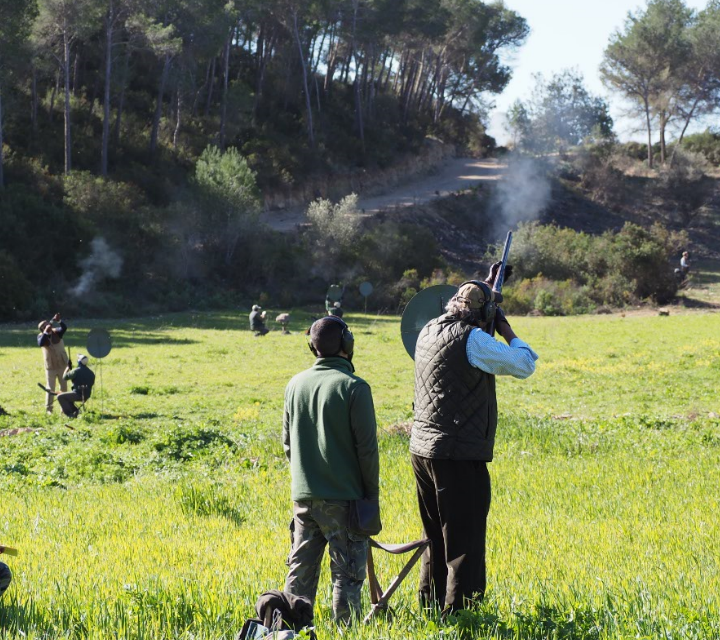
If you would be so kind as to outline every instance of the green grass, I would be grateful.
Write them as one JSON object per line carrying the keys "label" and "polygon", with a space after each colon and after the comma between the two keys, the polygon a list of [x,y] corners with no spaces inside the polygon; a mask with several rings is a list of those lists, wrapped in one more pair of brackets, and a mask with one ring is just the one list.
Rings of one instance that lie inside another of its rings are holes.
{"label": "green grass", "polygon": [[[33,430],[0,438],[0,543],[19,547],[20,556],[7,560],[16,577],[0,606],[0,637],[55,638],[233,638],[262,591],[283,586],[289,539],[289,475],[280,440],[283,388],[291,376],[313,363],[302,332],[310,316],[293,311],[293,334],[254,338],[237,314],[183,314],[127,321],[72,323],[66,339],[76,355],[91,327],[109,328],[114,344],[86,413],[75,422],[44,415],[41,358],[32,326],[4,325],[0,334],[0,405],[12,415],[0,418],[0,430],[25,427]],[[344,634],[353,638],[720,638],[720,494],[720,403],[720,330],[716,313],[673,313],[668,317],[646,315],[513,319],[514,329],[540,353],[537,374],[525,381],[498,379],[501,414],[495,460],[490,466],[494,490],[489,526],[489,594],[479,610],[444,623],[420,614],[415,601],[415,570],[394,597],[395,623],[382,622]],[[408,541],[421,535],[403,425],[411,419],[413,369],[400,343],[398,318],[351,315],[348,320],[356,335],[356,368],[372,385],[380,427],[382,498],[386,541]],[[339,636],[330,621],[331,588],[325,568],[315,613],[321,638]],[[386,586],[400,567],[398,559],[376,556],[381,583]]]}

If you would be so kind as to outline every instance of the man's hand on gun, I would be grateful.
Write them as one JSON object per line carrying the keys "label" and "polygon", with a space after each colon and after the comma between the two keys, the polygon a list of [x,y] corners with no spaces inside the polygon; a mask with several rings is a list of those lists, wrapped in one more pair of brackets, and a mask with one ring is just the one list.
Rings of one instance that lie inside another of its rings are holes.
{"label": "man's hand on gun", "polygon": [[[485,281],[485,283],[492,287],[496,281],[498,272],[503,262],[498,261],[492,265]],[[513,271],[512,265],[506,265],[504,275],[504,282],[507,282],[511,276]]]}

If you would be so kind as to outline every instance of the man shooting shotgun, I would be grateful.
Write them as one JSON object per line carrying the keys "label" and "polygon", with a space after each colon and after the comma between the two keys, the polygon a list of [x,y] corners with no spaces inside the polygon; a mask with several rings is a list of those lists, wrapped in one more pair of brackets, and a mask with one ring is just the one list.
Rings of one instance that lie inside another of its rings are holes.
{"label": "man shooting shotgun", "polygon": [[[44,320],[39,323],[38,328],[37,344],[42,350],[46,374],[46,387],[49,391],[46,396],[46,413],[51,414],[53,410],[53,403],[56,381],[59,382],[61,392],[66,392],[68,383],[63,378],[63,374],[70,360],[66,352],[63,340],[67,327],[59,313],[56,313],[51,320]],[[53,322],[59,323],[59,327],[54,327]]]}
{"label": "man shooting shotgun", "polygon": [[[498,414],[494,376],[506,375],[525,379],[534,372],[537,355],[528,344],[518,338],[498,305],[502,300],[502,283],[511,273],[507,260],[512,235],[508,234],[502,261],[493,264],[486,280],[463,282],[447,305],[445,314],[428,322],[418,336],[415,352],[415,382],[414,415],[410,445],[411,459],[415,475],[420,513],[426,536],[432,543],[422,560],[419,591],[421,604],[448,613],[464,608],[483,597],[486,589],[485,539],[491,492],[487,463],[492,461]],[[491,333],[496,329],[508,345],[496,340]]]}

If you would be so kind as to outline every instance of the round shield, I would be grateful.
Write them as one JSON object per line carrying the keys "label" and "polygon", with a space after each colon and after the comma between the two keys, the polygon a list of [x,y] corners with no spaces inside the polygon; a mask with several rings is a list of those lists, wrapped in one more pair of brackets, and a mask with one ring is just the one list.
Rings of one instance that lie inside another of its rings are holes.
{"label": "round shield", "polygon": [[457,292],[457,287],[450,285],[435,285],[422,290],[412,298],[404,310],[401,321],[401,335],[404,347],[413,360],[418,336],[423,327],[431,320],[445,313],[445,307],[449,301]]}
{"label": "round shield", "polygon": [[333,303],[342,300],[344,288],[336,284],[332,284],[328,289],[326,296],[326,299]]}
{"label": "round shield", "polygon": [[107,330],[103,329],[92,329],[88,335],[87,340],[86,347],[91,356],[95,358],[104,358],[109,354],[112,348],[111,339]]}
{"label": "round shield", "polygon": [[360,284],[359,289],[360,294],[364,297],[368,297],[373,291],[374,287],[370,282],[366,281]]}

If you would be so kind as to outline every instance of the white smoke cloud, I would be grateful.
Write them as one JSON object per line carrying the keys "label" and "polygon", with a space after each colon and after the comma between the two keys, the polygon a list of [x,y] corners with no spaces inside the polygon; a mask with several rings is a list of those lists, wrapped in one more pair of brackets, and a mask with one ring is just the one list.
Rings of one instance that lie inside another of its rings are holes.
{"label": "white smoke cloud", "polygon": [[521,157],[510,157],[507,164],[507,169],[503,177],[497,185],[493,195],[492,208],[499,230],[515,227],[519,223],[537,219],[550,202],[551,196],[551,184],[541,163],[531,158]]}
{"label": "white smoke cloud", "polygon": [[100,236],[91,241],[91,254],[79,262],[83,271],[77,283],[70,290],[71,294],[77,296],[85,295],[92,291],[96,285],[105,279],[119,277],[122,269],[123,259],[118,253],[111,249],[106,240]]}

